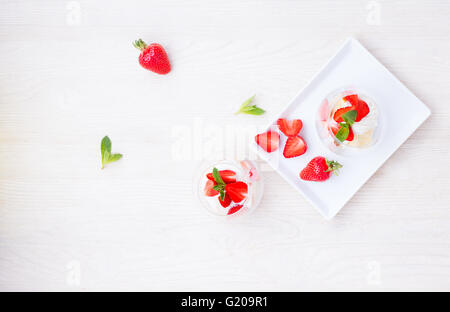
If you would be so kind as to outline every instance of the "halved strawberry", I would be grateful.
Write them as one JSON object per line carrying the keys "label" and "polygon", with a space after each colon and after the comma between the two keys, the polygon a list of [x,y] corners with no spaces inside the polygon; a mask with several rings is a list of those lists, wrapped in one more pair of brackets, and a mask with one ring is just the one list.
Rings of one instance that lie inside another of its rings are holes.
{"label": "halved strawberry", "polygon": [[243,206],[244,205],[235,205],[237,206],[232,206],[234,207],[230,208],[227,214],[228,215],[234,214],[235,213],[240,210]]}
{"label": "halved strawberry", "polygon": [[[345,97],[343,99],[347,101],[351,104],[352,109],[355,109],[357,112],[357,116],[354,122],[358,122],[363,118],[369,114],[370,110],[370,109],[366,102],[360,99],[359,98],[357,94],[353,94]],[[337,120],[335,117],[336,122],[340,122],[343,120]]]}
{"label": "halved strawberry", "polygon": [[336,135],[340,128],[340,126],[336,127],[338,126],[335,126],[331,127],[331,130],[334,136],[336,136]]}
{"label": "halved strawberry", "polygon": [[354,133],[351,126],[350,128],[349,126],[349,134],[347,138],[346,137],[346,141],[353,141],[354,137]]}
{"label": "halved strawberry", "polygon": [[[349,134],[346,140],[347,141],[353,141],[354,137],[354,133],[351,127],[349,127]],[[331,128],[333,135],[334,133],[335,137],[340,128],[340,126],[338,127],[333,127]]]}
{"label": "halved strawberry", "polygon": [[[235,172],[231,170],[220,170],[219,173],[224,183],[232,183],[236,182],[236,172]],[[206,175],[208,179],[214,181],[214,177],[213,177],[212,173],[209,173]]]}
{"label": "halved strawberry", "polygon": [[256,135],[255,138],[256,143],[267,152],[272,152],[278,149],[280,140],[280,135],[276,132],[272,131],[268,131],[268,132]]}
{"label": "halved strawberry", "polygon": [[220,204],[225,208],[226,208],[230,205],[231,201],[231,200],[228,194],[226,192],[225,194],[223,202],[220,197],[219,195],[218,199]]}
{"label": "halved strawberry", "polygon": [[290,137],[287,139],[283,153],[284,158],[290,158],[299,156],[305,153],[307,149],[307,145],[303,138],[299,136],[294,136],[296,137]]}
{"label": "halved strawberry", "polygon": [[356,106],[358,103],[358,96],[357,94],[353,94],[351,95],[345,96],[343,99],[347,101],[352,105],[350,106],[356,107]]}
{"label": "halved strawberry", "polygon": [[247,196],[248,192],[248,188],[247,184],[241,181],[239,182],[231,183],[226,185],[225,187],[225,191],[233,202],[238,203],[245,199]]}
{"label": "halved strawberry", "polygon": [[333,118],[337,123],[343,122],[342,115],[348,112],[349,111],[354,109],[354,108],[350,106],[348,107],[344,107],[337,110],[334,115]]}
{"label": "halved strawberry", "polygon": [[358,102],[355,108],[357,112],[357,116],[355,120],[355,122],[358,122],[363,118],[369,114],[370,110],[370,109],[366,102],[362,101],[363,100],[358,100]]}
{"label": "halved strawberry", "polygon": [[214,181],[208,180],[205,185],[204,190],[205,195],[210,197],[215,196],[219,194],[220,193],[212,188],[217,184]]}
{"label": "halved strawberry", "polygon": [[303,125],[301,120],[299,119],[289,120],[282,118],[281,118],[277,120],[277,124],[279,128],[282,133],[289,137],[291,136],[295,136],[299,133],[302,128]]}

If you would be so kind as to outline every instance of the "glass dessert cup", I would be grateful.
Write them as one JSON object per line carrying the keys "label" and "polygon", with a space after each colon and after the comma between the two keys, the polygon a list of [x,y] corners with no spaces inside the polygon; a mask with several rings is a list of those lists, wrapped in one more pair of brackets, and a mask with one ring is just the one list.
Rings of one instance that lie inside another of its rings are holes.
{"label": "glass dessert cup", "polygon": [[[204,165],[200,168],[196,183],[196,190],[197,196],[205,209],[212,215],[227,218],[234,218],[242,215],[246,215],[254,211],[259,204],[263,194],[263,183],[259,168],[254,162],[249,160],[235,161],[229,161],[223,160],[208,165]],[[206,178],[208,174],[212,173],[214,167],[220,171],[223,170],[230,170],[236,173],[236,182],[244,182],[247,186],[247,194],[243,200],[237,203],[232,200],[228,207],[223,207],[219,201],[219,195],[209,196],[205,195],[205,186],[210,179]]]}
{"label": "glass dessert cup", "polygon": [[[381,115],[378,107],[373,99],[368,96],[365,92],[353,87],[345,87],[330,93],[322,102],[316,115],[316,127],[319,137],[324,145],[333,152],[344,155],[349,155],[368,150],[375,145],[379,140],[381,132]],[[349,110],[355,109],[352,103],[348,100],[348,96],[353,96],[357,95],[357,101],[361,101],[366,104],[369,110],[368,114],[359,120],[354,122],[351,126],[351,130],[352,134],[347,137],[349,138],[352,136],[351,140],[340,141],[336,136],[337,131],[341,126],[341,122],[335,121],[336,113],[339,109],[346,108]]]}

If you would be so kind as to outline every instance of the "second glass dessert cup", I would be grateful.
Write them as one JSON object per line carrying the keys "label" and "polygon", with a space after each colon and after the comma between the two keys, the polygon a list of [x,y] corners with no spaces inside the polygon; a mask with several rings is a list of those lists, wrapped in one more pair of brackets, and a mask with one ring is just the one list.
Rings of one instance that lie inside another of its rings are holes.
{"label": "second glass dessert cup", "polygon": [[[261,173],[259,168],[255,162],[249,160],[235,161],[222,160],[212,163],[202,165],[197,176],[196,187],[197,196],[205,209],[210,213],[215,216],[227,218],[235,218],[235,217],[248,214],[254,211],[261,201],[263,193],[263,182]],[[212,177],[212,173],[214,168],[218,170],[223,179],[226,184],[225,193],[232,191],[230,184],[239,182],[239,187],[238,191],[243,191],[237,195],[244,198],[238,202],[231,200],[236,198],[236,194],[225,194],[231,198],[229,203],[222,204],[223,202],[219,201],[220,194],[211,189],[212,185],[217,184]],[[224,171],[231,173],[236,173],[228,181],[222,173]],[[242,188],[244,182],[247,186],[246,193]]]}

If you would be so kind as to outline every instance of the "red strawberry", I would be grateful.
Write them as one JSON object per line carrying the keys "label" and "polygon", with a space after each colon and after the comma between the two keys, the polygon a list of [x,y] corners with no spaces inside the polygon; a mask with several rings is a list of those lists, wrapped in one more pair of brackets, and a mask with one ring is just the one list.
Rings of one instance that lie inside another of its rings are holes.
{"label": "red strawberry", "polygon": [[228,215],[234,214],[235,213],[240,210],[243,206],[244,205],[237,205],[233,207],[229,209],[229,210],[227,214]]}
{"label": "red strawberry", "polygon": [[300,131],[301,130],[303,125],[301,120],[297,119],[292,120],[288,120],[283,118],[281,118],[277,120],[277,124],[281,132],[285,134],[287,136],[297,136],[297,135]]}
{"label": "red strawberry", "polygon": [[356,107],[356,106],[358,103],[358,96],[357,94],[353,94],[351,95],[345,96],[343,99],[347,101],[352,105],[350,106]]}
{"label": "red strawberry", "polygon": [[352,127],[349,127],[349,134],[347,138],[346,137],[346,141],[353,141],[354,137],[354,133],[353,132]]}
{"label": "red strawberry", "polygon": [[343,122],[342,115],[348,112],[349,111],[355,109],[352,107],[344,107],[339,109],[335,112],[335,113],[333,117],[334,120],[339,123],[342,122]]}
{"label": "red strawberry", "polygon": [[230,205],[231,201],[231,200],[228,194],[226,192],[225,194],[223,202],[220,197],[219,195],[218,199],[220,204],[225,208],[226,208]]}
{"label": "red strawberry", "polygon": [[139,62],[142,67],[149,70],[159,74],[166,74],[170,72],[171,66],[167,55],[164,49],[160,44],[154,43],[148,45],[141,39],[137,39],[133,44],[136,48],[143,52],[139,56]]}
{"label": "red strawberry", "polygon": [[307,149],[307,147],[306,143],[302,137],[298,136],[293,136],[295,137],[289,137],[286,142],[283,154],[285,158],[290,158],[299,156],[305,153]]}
{"label": "red strawberry", "polygon": [[256,135],[255,138],[256,143],[267,152],[272,152],[278,149],[280,140],[280,135],[276,132],[272,131],[268,131],[268,132]]}
{"label": "red strawberry", "polygon": [[[354,137],[354,133],[351,127],[349,127],[349,134],[346,140],[347,141],[353,141]],[[338,127],[333,127],[331,128],[333,135],[334,133],[335,137],[340,128],[340,126]]]}
{"label": "red strawberry", "polygon": [[330,161],[325,158],[321,156],[319,156],[312,159],[307,165],[300,173],[300,178],[307,181],[323,181],[327,180],[330,176],[333,171],[337,174],[337,170],[343,166],[338,163],[334,161]]}
{"label": "red strawberry", "polygon": [[247,197],[248,191],[248,187],[246,183],[240,181],[240,182],[231,183],[226,185],[225,187],[225,191],[229,196],[233,202],[238,203],[245,199]]}
{"label": "red strawberry", "polygon": [[336,136],[336,135],[340,128],[340,126],[338,127],[334,126],[330,128],[332,129],[331,130],[334,136]]}
{"label": "red strawberry", "polygon": [[[348,101],[352,105],[351,107],[357,111],[357,116],[354,122],[358,122],[363,118],[369,114],[370,110],[369,105],[368,107],[367,103],[360,99],[359,99],[358,95],[355,94],[344,97],[344,100]],[[343,120],[338,120],[334,119],[338,122],[340,122]]]}
{"label": "red strawberry", "polygon": [[[219,173],[224,183],[232,183],[236,182],[236,174],[234,171],[230,170],[220,170]],[[209,173],[206,175],[208,179],[214,181],[214,177],[213,177],[212,173]]]}
{"label": "red strawberry", "polygon": [[339,130],[341,126],[339,125],[337,126],[335,126],[331,127],[331,130],[334,136],[336,136],[336,135]]}
{"label": "red strawberry", "polygon": [[220,193],[212,188],[217,184],[214,181],[208,180],[205,185],[204,191],[205,195],[210,197],[215,196],[219,194]]}
{"label": "red strawberry", "polygon": [[370,109],[366,102],[362,101],[363,100],[358,100],[358,102],[355,108],[357,111],[357,116],[355,120],[355,122],[358,122],[363,118],[369,114],[370,110]]}

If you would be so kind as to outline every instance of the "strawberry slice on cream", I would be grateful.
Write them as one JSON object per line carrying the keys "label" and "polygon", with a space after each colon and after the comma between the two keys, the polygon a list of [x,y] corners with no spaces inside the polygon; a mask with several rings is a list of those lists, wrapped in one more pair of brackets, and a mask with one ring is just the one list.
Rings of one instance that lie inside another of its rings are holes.
{"label": "strawberry slice on cream", "polygon": [[337,133],[339,130],[345,123],[342,116],[351,111],[356,111],[356,118],[354,119],[349,127],[348,135],[346,135],[342,143],[349,146],[358,147],[366,147],[372,145],[374,131],[378,123],[378,110],[374,103],[366,97],[360,94],[348,94],[344,96],[341,94],[335,98],[334,105],[332,102],[331,119],[330,117],[328,127],[333,136],[338,137]]}

